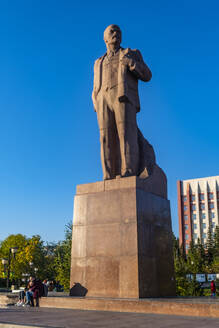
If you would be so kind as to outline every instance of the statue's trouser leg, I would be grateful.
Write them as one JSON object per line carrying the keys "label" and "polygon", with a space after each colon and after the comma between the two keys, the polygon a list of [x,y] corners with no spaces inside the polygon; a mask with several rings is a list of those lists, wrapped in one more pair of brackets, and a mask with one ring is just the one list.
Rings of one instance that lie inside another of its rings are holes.
{"label": "statue's trouser leg", "polygon": [[114,161],[113,152],[115,148],[115,132],[114,134],[115,128],[115,117],[113,112],[109,107],[106,101],[105,97],[104,97],[100,95],[99,104],[97,111],[98,122],[100,131],[101,158],[102,167],[103,171],[103,178],[106,179],[110,179],[115,177],[115,165]]}
{"label": "statue's trouser leg", "polygon": [[109,128],[102,128],[104,129],[100,129],[100,134],[101,154],[101,159],[103,171],[103,178],[106,179],[110,179],[115,178],[115,164],[113,150],[114,152],[115,147],[113,146],[114,142],[114,136],[113,129]]}
{"label": "statue's trouser leg", "polygon": [[137,131],[136,114],[136,110],[134,106],[130,103],[126,102],[120,103],[118,102],[115,107],[115,116],[120,145],[121,159],[121,176],[137,175],[138,173],[139,153]]}

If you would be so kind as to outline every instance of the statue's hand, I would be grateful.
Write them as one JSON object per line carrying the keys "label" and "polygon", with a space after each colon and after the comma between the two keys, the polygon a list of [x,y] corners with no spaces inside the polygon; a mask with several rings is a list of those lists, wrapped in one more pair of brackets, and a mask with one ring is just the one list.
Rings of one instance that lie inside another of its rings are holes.
{"label": "statue's hand", "polygon": [[134,65],[134,61],[131,57],[130,54],[125,54],[121,59],[122,64],[126,66],[128,66],[128,68],[132,67]]}

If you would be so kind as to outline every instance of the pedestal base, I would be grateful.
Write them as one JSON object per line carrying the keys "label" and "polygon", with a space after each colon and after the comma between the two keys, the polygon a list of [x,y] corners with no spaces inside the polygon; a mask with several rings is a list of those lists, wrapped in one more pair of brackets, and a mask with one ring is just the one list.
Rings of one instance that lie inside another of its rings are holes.
{"label": "pedestal base", "polygon": [[138,177],[130,177],[78,186],[74,202],[74,211],[71,272],[71,294],[81,296],[127,298],[162,297],[175,295],[174,271],[173,266],[171,220],[169,202],[165,199],[146,191],[146,187]]}
{"label": "pedestal base", "polygon": [[[217,299],[209,299],[205,297],[198,298],[198,297],[191,298],[191,297],[186,298],[184,297],[180,298],[158,299],[123,299],[101,298],[93,298],[85,297],[87,298],[73,297],[47,297],[45,298],[41,298],[40,303],[40,307],[61,308],[79,310],[107,311],[133,313],[163,314],[167,315],[182,316],[213,317],[219,317],[219,303]],[[172,321],[171,322],[170,327],[176,327]],[[127,323],[120,326],[127,327]],[[186,325],[194,327],[194,323],[190,325]],[[149,327],[146,323],[144,326]],[[167,327],[169,325],[162,325]],[[149,324],[150,327],[154,326]]]}

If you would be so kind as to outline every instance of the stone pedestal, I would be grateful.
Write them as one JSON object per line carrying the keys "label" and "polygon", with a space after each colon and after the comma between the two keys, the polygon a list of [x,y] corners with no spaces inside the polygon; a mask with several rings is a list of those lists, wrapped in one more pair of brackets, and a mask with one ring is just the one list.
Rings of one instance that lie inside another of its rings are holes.
{"label": "stone pedestal", "polygon": [[148,191],[146,182],[136,177],[124,178],[104,181],[78,186],[74,202],[73,234],[72,245],[71,278],[72,295],[85,295],[95,297],[134,298],[156,297],[175,296],[175,289],[172,248],[172,234],[169,201]]}

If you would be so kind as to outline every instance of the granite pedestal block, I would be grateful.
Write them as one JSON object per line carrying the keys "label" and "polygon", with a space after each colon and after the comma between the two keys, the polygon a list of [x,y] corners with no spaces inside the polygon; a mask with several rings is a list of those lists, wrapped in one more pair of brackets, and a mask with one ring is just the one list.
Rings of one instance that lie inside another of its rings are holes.
{"label": "granite pedestal block", "polygon": [[172,247],[172,233],[169,201],[148,191],[146,185],[137,177],[124,178],[104,181],[78,186],[74,202],[73,234],[72,245],[71,278],[71,289],[72,295],[98,297],[132,298],[175,296],[175,290]]}

